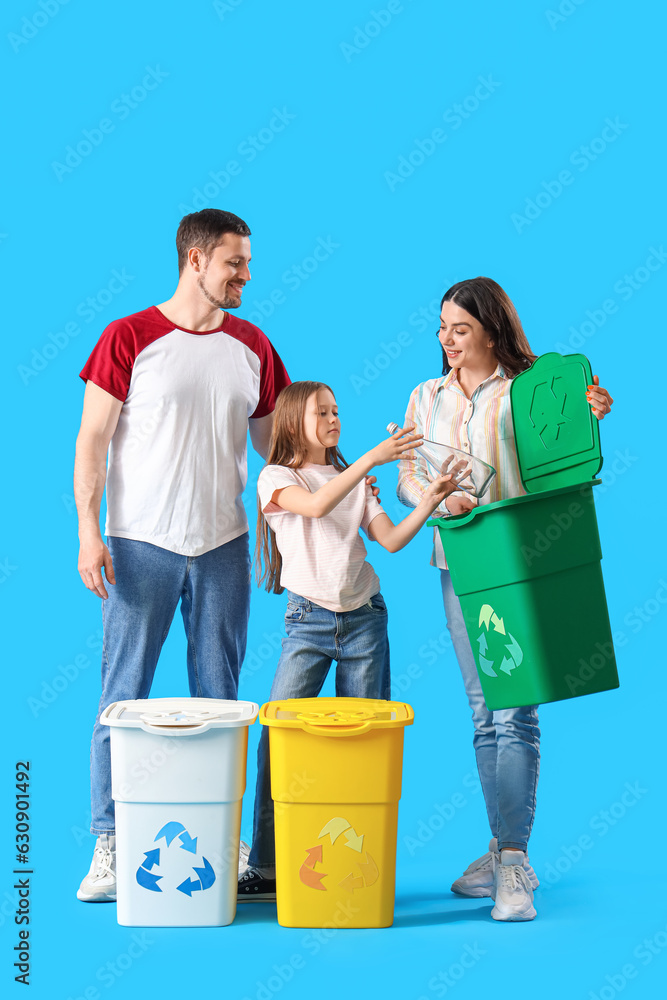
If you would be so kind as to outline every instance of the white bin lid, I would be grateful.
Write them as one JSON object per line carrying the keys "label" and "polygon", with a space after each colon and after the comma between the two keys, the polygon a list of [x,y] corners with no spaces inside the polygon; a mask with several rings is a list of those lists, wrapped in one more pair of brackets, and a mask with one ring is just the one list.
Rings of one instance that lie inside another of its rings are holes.
{"label": "white bin lid", "polygon": [[260,707],[253,702],[215,699],[181,697],[132,700],[113,703],[104,710],[100,718],[101,724],[116,728],[140,728],[147,732],[174,735],[184,735],[201,733],[213,728],[231,728],[252,725],[257,716]]}

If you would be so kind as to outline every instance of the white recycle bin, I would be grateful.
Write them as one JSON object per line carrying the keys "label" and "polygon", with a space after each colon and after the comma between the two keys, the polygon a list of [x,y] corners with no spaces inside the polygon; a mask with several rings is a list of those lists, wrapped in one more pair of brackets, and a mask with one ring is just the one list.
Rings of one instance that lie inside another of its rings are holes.
{"label": "white recycle bin", "polygon": [[258,715],[258,705],[250,702],[199,698],[159,698],[111,703],[103,712],[100,721],[111,728],[112,795],[115,803],[117,859],[117,923],[127,926],[225,926],[233,921],[236,910],[238,863],[242,798],[245,790],[248,729]]}

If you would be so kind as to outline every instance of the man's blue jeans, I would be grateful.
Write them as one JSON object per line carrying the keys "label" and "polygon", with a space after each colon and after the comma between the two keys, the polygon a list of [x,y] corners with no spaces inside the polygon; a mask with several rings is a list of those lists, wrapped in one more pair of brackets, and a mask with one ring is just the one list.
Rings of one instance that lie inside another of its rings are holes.
{"label": "man's blue jeans", "polygon": [[162,645],[166,639],[179,600],[187,638],[187,669],[190,696],[229,699],[237,699],[239,671],[245,654],[250,594],[250,558],[247,532],[231,541],[197,557],[186,557],[146,542],[111,536],[108,541],[117,584],[106,586],[110,597],[102,602],[104,631],[102,661],[102,693],[91,745],[91,768],[92,834],[114,832],[114,806],[111,795],[110,752],[110,729],[98,723],[101,711],[115,701],[148,698]]}
{"label": "man's blue jeans", "polygon": [[441,579],[447,623],[465,686],[475,728],[473,740],[478,770],[492,835],[498,839],[499,849],[507,848],[526,851],[534,819],[539,768],[540,731],[538,727],[537,706],[491,711],[486,706],[473,653],[466,629],[459,599],[454,593],[449,571],[441,570]]}
{"label": "man's blue jeans", "polygon": [[[282,650],[270,694],[271,701],[293,698],[309,698],[319,695],[333,660],[337,660],[336,677],[336,696],[369,698],[389,700],[390,694],[389,648],[387,634],[387,610],[381,594],[376,594],[366,605],[349,612],[332,612],[287,590],[288,600],[285,622],[287,637],[282,640]],[[258,751],[258,770],[254,810],[253,842],[249,860],[250,867],[272,868],[275,863],[274,809],[270,791],[269,729],[263,726]]]}

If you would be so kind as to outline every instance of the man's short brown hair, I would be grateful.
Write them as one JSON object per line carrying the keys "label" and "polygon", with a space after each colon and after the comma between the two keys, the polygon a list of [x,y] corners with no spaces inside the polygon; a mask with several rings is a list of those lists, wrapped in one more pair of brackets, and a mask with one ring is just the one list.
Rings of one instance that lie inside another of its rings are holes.
{"label": "man's short brown hair", "polygon": [[233,233],[240,236],[250,236],[251,232],[247,224],[238,216],[226,211],[209,208],[187,215],[182,218],[178,228],[176,240],[179,276],[187,264],[189,248],[199,247],[208,258],[213,251],[221,242],[226,233]]}

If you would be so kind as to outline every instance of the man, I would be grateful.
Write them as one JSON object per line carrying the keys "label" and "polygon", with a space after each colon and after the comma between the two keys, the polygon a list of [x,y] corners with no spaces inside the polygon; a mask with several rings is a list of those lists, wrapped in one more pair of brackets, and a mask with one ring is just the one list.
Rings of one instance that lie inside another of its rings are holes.
{"label": "man", "polygon": [[[199,697],[237,699],[239,670],[245,653],[250,591],[250,564],[247,521],[241,498],[247,480],[246,453],[248,429],[254,449],[266,458],[276,397],[290,381],[279,356],[260,329],[226,311],[240,307],[243,287],[250,278],[250,229],[232,213],[207,208],[182,218],[176,236],[180,281],[171,299],[108,325],[80,375],[86,382],[82,422],[76,449],[74,490],[79,520],[79,572],[86,587],[103,599],[104,643],[102,666],[103,687],[91,748],[92,832],[98,837],[91,867],[76,895],[83,901],[111,901],[116,899],[114,809],[111,794],[109,728],[98,723],[101,711],[114,701],[148,697],[159,655],[179,601],[188,641],[187,664],[190,694]],[[107,548],[100,531],[98,513],[107,481]]]}

